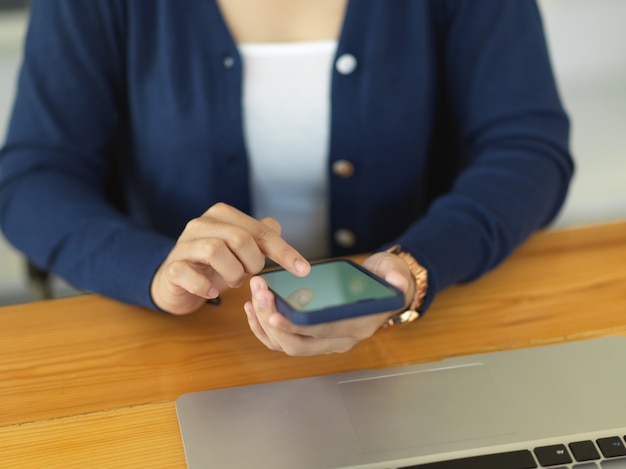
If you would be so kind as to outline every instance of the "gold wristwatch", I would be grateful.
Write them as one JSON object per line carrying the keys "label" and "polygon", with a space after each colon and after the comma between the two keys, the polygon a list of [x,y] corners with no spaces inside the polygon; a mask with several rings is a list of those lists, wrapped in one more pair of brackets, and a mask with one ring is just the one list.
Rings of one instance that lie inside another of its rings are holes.
{"label": "gold wristwatch", "polygon": [[394,245],[386,251],[388,252],[397,255],[403,259],[408,265],[415,282],[415,293],[413,298],[406,311],[394,315],[389,318],[383,323],[383,327],[387,327],[409,323],[420,317],[421,311],[427,291],[428,285],[428,272],[410,253],[403,251],[400,245]]}

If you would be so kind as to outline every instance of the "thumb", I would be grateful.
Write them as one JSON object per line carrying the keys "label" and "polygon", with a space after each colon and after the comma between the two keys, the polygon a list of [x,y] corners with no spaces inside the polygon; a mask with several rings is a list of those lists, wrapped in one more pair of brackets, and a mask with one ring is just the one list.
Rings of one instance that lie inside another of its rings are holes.
{"label": "thumb", "polygon": [[385,275],[385,280],[406,294],[409,292],[411,285],[408,279],[403,274],[396,270],[391,270]]}

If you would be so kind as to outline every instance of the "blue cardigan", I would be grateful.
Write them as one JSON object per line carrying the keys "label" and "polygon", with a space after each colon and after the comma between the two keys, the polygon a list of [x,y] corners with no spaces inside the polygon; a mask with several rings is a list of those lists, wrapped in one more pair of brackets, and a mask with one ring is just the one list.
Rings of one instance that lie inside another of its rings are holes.
{"label": "blue cardigan", "polygon": [[[242,66],[238,50],[214,1],[196,0],[117,1],[34,0],[15,105],[4,148],[0,154],[0,222],[5,236],[39,266],[52,270],[77,286],[128,302],[154,308],[149,292],[150,280],[186,223],[220,200],[249,212],[248,166],[241,111]],[[353,55],[355,69],[333,69],[331,131],[329,158],[331,213],[329,239],[335,256],[367,252],[398,242],[428,268],[430,276],[429,304],[436,293],[452,283],[471,281],[499,263],[527,236],[553,218],[563,203],[574,167],[568,149],[569,124],[556,89],[537,7],[533,0],[353,0],[349,2],[336,56]],[[337,159],[349,160],[356,169],[351,177],[340,177],[330,170]],[[343,229],[354,234],[350,244],[332,234]]]}

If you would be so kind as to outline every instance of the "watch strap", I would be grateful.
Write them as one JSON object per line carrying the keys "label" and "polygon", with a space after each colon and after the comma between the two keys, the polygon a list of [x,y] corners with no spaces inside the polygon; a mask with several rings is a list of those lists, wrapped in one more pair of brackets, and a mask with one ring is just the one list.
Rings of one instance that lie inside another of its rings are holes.
{"label": "watch strap", "polygon": [[420,264],[411,254],[403,250],[400,245],[394,245],[386,251],[402,258],[408,265],[415,283],[415,292],[413,298],[410,303],[407,310],[394,315],[389,318],[383,323],[383,327],[387,327],[394,326],[411,322],[420,317],[423,304],[426,296],[428,285],[428,274],[427,269]]}

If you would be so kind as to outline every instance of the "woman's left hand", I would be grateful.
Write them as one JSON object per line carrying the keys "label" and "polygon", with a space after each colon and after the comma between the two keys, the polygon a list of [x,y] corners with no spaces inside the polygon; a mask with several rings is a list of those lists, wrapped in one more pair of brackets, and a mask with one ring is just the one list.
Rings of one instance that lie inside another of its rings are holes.
{"label": "woman's left hand", "polygon": [[[315,325],[301,326],[292,323],[276,310],[274,296],[263,278],[256,276],[250,279],[252,299],[244,305],[250,328],[259,340],[272,350],[281,351],[292,356],[306,356],[346,352],[363,340],[372,336],[389,317],[398,311],[392,311]],[[366,259],[363,266],[386,280],[405,293],[405,304],[409,303],[415,288],[411,273],[405,261],[396,255],[380,251]]]}

